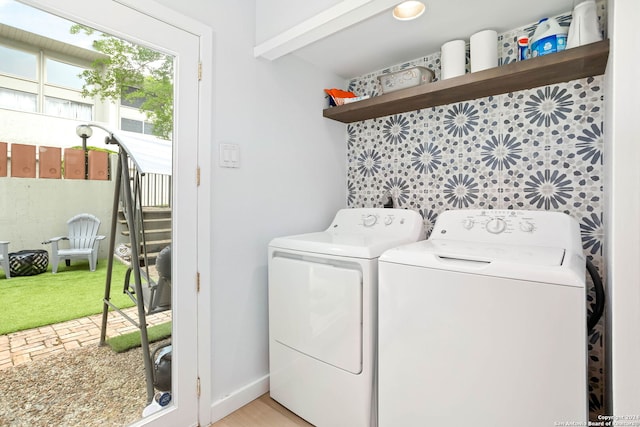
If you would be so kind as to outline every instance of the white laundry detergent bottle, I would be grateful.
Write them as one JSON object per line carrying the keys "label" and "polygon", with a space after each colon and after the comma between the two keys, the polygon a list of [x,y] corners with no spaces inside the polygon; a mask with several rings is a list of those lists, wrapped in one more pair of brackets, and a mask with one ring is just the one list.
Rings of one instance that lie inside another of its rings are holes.
{"label": "white laundry detergent bottle", "polygon": [[553,18],[544,18],[539,21],[537,28],[530,40],[530,51],[531,57],[535,57],[557,52],[564,50],[566,47],[568,29],[559,25],[557,21]]}
{"label": "white laundry detergent bottle", "polygon": [[573,12],[567,40],[567,49],[595,42],[602,40],[602,36],[599,28],[597,12],[597,8],[595,0],[585,0],[575,6]]}

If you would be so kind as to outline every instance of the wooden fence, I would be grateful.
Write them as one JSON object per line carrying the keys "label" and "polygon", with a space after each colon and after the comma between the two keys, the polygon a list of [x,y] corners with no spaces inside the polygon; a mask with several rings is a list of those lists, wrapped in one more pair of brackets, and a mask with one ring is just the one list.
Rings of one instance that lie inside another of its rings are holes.
{"label": "wooden fence", "polygon": [[[8,143],[0,141],[0,177],[55,179],[82,179],[99,180],[109,180],[109,153],[98,151],[88,151],[88,172],[85,168],[85,152],[81,149],[74,149],[20,144],[11,144],[11,158],[8,157]],[[38,151],[38,156],[36,156],[36,147]]]}

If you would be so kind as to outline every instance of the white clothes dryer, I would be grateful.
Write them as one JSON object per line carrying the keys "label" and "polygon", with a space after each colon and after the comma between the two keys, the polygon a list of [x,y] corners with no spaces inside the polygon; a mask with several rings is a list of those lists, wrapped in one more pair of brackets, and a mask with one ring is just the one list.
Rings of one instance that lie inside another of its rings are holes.
{"label": "white clothes dryer", "polygon": [[417,212],[403,209],[340,209],[326,231],[272,239],[268,249],[269,284],[269,321],[270,393],[271,397],[307,421],[319,427],[368,427],[376,424],[375,385],[375,361],[377,305],[378,257],[387,249],[424,238],[423,220]]}
{"label": "white clothes dryer", "polygon": [[567,214],[553,212],[506,210],[460,210],[444,212],[439,216],[430,239],[386,251],[379,261],[379,426],[518,427],[554,426],[567,421],[587,425],[587,369],[585,264],[578,223]]}

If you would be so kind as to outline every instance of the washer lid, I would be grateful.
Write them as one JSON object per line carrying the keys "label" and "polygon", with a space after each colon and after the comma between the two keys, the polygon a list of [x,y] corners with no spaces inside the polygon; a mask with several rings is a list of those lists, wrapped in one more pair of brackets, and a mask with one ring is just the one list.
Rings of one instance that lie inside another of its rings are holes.
{"label": "washer lid", "polygon": [[561,266],[565,255],[565,250],[561,248],[551,247],[511,245],[486,243],[480,243],[460,241],[442,241],[433,239],[431,242],[431,248],[426,249],[442,258],[459,259],[472,261],[491,262],[500,261],[527,264],[550,266]]}
{"label": "washer lid", "polygon": [[359,233],[338,233],[325,231],[277,238],[272,240],[269,246],[272,248],[287,249],[321,254],[368,259],[378,258],[383,252],[391,248],[416,241],[415,239],[401,238],[392,236],[370,235],[366,235]]}
{"label": "washer lid", "polygon": [[501,245],[490,243],[444,240],[427,240],[388,250],[379,259],[381,272],[386,263],[403,265],[413,267],[506,278],[584,288],[585,284],[584,263],[584,255],[573,253],[562,248],[552,247],[512,245]]}
{"label": "washer lid", "polygon": [[390,250],[385,253],[381,259],[383,261],[426,267],[441,267],[443,263],[449,263],[456,261],[484,264],[518,264],[542,266],[562,266],[565,255],[565,250],[561,248],[533,246],[510,245],[476,242],[430,239]]}

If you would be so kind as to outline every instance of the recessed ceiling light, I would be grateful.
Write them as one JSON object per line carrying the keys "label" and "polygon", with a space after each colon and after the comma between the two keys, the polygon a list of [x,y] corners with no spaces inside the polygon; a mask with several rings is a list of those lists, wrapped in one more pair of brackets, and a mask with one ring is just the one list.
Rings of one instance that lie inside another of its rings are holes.
{"label": "recessed ceiling light", "polygon": [[425,9],[425,5],[420,1],[405,1],[397,5],[393,10],[393,15],[395,19],[402,20],[409,20],[416,19],[424,13]]}

